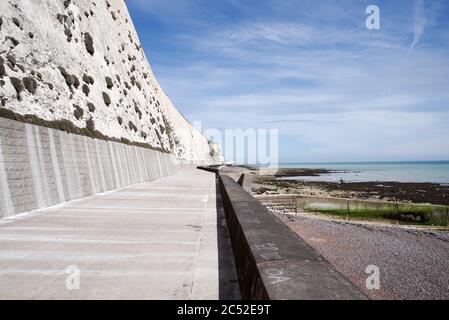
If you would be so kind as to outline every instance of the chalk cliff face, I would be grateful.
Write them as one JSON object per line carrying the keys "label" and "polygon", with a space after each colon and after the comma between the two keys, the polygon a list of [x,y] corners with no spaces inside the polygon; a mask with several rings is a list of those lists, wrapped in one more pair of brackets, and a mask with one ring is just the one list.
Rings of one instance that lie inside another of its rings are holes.
{"label": "chalk cliff face", "polygon": [[221,157],[219,148],[212,144],[179,113],[158,84],[145,55],[130,17],[124,0],[0,0],[0,106],[24,115],[31,114],[47,120],[69,120],[82,129],[87,123],[94,124],[96,130],[110,137],[144,143],[171,151],[179,158],[194,161],[217,159]]}

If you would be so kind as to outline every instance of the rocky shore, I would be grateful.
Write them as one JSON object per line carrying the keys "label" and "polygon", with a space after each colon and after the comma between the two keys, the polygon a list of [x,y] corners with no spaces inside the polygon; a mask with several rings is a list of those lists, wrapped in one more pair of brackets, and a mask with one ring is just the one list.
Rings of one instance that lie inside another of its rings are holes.
{"label": "rocky shore", "polygon": [[331,182],[303,181],[281,180],[284,178],[295,176],[318,176],[324,173],[329,173],[334,171],[323,169],[282,169],[274,174],[256,174],[252,188],[253,193],[257,195],[270,194],[290,194],[308,196],[333,197],[348,199],[375,200],[404,202],[409,203],[427,203],[437,205],[449,205],[449,186],[431,183],[413,183],[391,182]]}
{"label": "rocky shore", "polygon": [[[378,300],[406,300],[449,299],[449,279],[446,272],[449,265],[449,232],[440,228],[432,228],[408,225],[398,225],[384,220],[372,221],[358,220],[348,221],[325,215],[305,212],[296,213],[294,199],[296,195],[328,198],[332,197],[357,200],[392,201],[404,203],[427,203],[437,205],[449,205],[449,186],[429,183],[369,182],[358,183],[338,182],[316,182],[281,179],[296,176],[317,176],[334,171],[323,169],[282,169],[276,172],[261,171],[246,167],[253,174],[252,193],[289,227],[314,248],[340,272],[349,279],[371,299]],[[378,289],[367,289],[366,282],[369,275],[366,271],[369,266],[378,267],[380,274],[380,285]]]}

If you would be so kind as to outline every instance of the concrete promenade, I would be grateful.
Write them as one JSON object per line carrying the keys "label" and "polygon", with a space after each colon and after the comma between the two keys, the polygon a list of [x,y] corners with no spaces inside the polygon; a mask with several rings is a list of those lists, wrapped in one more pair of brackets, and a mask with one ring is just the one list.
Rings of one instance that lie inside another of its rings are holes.
{"label": "concrete promenade", "polygon": [[[233,260],[227,244],[220,244],[220,237],[217,233],[217,221],[222,213],[216,204],[216,184],[214,174],[191,168],[183,170],[177,174],[153,181],[139,184],[120,190],[97,195],[36,212],[0,220],[0,299],[218,299],[220,287],[219,245],[226,248],[220,252],[221,260],[229,262]],[[76,289],[77,270],[79,270],[79,289]],[[227,272],[227,276],[233,277],[232,272]],[[223,253],[229,253],[229,257],[223,257]]]}

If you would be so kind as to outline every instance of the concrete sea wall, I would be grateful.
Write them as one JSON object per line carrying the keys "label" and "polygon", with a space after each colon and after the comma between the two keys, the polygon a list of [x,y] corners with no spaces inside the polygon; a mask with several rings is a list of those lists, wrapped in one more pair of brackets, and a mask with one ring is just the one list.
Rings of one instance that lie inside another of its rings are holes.
{"label": "concrete sea wall", "polygon": [[47,207],[72,200],[146,181],[155,179],[172,174],[176,172],[176,160],[172,155],[152,150],[109,141],[100,140],[78,135],[70,134],[57,130],[23,123],[7,119],[0,118],[0,218]]}
{"label": "concrete sea wall", "polygon": [[246,300],[357,300],[368,299],[357,287],[335,269],[316,251],[251,195],[238,183],[226,173],[226,168],[216,167],[198,167],[204,170],[215,173],[218,178],[223,205],[229,230],[242,298]]}
{"label": "concrete sea wall", "polygon": [[220,188],[229,229],[241,291],[243,299],[303,300],[304,299],[319,300],[323,299],[350,300],[366,299],[366,296],[347,279],[335,270],[325,259],[270,212],[260,203],[231,178],[223,174],[219,176]]}

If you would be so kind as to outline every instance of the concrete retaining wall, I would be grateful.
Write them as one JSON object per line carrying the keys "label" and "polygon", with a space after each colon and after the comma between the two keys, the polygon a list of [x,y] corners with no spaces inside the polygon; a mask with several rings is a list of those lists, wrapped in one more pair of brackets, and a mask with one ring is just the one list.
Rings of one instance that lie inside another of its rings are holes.
{"label": "concrete retaining wall", "polygon": [[296,196],[288,195],[256,195],[254,197],[273,213],[279,213],[283,214],[290,213],[296,213],[297,211],[296,200]]}
{"label": "concrete retaining wall", "polygon": [[366,299],[365,295],[348,280],[334,269],[326,260],[281,221],[230,177],[220,174],[219,179],[223,202],[229,228],[240,286],[243,299],[273,299],[277,300],[310,299]]}
{"label": "concrete retaining wall", "polygon": [[24,212],[47,207],[68,201],[146,181],[155,179],[175,173],[176,169],[175,159],[172,155],[134,146],[94,139],[78,135],[68,134],[61,131],[27,124],[7,119],[0,118],[0,218]]}

